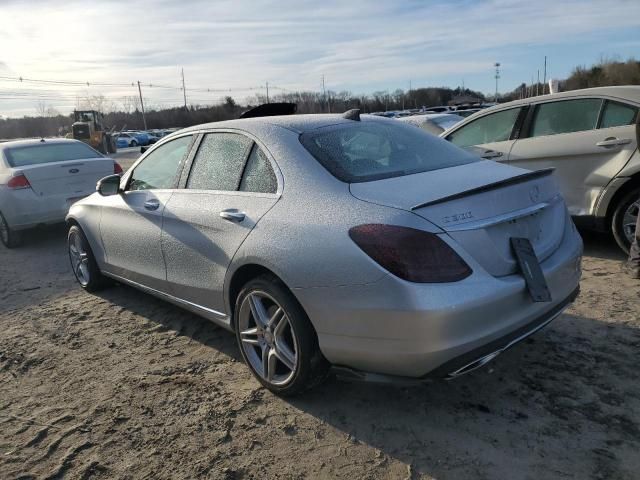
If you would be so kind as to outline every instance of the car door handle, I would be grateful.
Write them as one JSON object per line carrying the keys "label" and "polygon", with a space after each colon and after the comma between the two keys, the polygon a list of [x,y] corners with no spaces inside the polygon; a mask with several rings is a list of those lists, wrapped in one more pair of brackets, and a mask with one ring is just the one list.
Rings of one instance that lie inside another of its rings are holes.
{"label": "car door handle", "polygon": [[151,211],[156,210],[159,208],[160,204],[158,200],[149,200],[144,203],[144,208]]}
{"label": "car door handle", "polygon": [[503,156],[503,153],[498,151],[488,150],[481,155],[481,158],[487,159],[498,158]]}
{"label": "car door handle", "polygon": [[614,137],[612,138],[608,138],[602,141],[596,143],[596,146],[603,147],[608,147],[625,145],[631,143],[631,139],[619,139]]}
{"label": "car door handle", "polygon": [[235,223],[239,223],[244,220],[246,215],[244,212],[240,212],[236,210],[224,210],[219,213],[220,217],[224,219]]}

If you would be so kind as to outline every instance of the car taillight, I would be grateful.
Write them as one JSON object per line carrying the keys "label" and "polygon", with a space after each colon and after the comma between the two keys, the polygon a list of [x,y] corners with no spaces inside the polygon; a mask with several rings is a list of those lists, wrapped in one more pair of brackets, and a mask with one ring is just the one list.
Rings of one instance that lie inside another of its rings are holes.
{"label": "car taillight", "polygon": [[20,174],[11,178],[10,178],[7,184],[8,188],[13,189],[21,189],[30,188],[31,186],[27,178],[24,174]]}
{"label": "car taillight", "polygon": [[472,270],[454,250],[435,234],[407,227],[378,224],[366,224],[349,229],[349,236],[363,251],[381,266],[393,274],[404,280],[420,283],[439,283],[459,281],[471,275]]}
{"label": "car taillight", "polygon": [[118,162],[114,162],[114,174],[121,175],[123,172],[123,170],[121,166]]}

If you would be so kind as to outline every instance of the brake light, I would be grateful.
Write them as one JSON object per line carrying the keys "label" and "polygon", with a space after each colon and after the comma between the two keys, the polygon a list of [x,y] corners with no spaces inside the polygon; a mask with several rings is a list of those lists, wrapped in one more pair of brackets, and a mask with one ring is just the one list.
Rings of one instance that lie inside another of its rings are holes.
{"label": "brake light", "polygon": [[442,283],[459,281],[471,275],[472,270],[456,252],[440,238],[434,234],[407,227],[378,224],[366,224],[349,229],[349,236],[363,251],[381,266],[398,277],[408,281],[420,283]]}
{"label": "brake light", "polygon": [[27,178],[24,174],[20,174],[11,178],[10,178],[7,184],[8,188],[13,189],[21,189],[30,188],[31,186]]}
{"label": "brake light", "polygon": [[119,163],[114,161],[114,174],[121,175],[123,172],[123,170],[120,164]]}

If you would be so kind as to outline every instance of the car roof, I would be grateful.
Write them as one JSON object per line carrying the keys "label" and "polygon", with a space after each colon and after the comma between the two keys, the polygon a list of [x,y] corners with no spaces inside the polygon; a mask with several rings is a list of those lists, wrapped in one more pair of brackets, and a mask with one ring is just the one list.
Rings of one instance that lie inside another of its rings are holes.
{"label": "car roof", "polygon": [[494,110],[497,108],[501,108],[529,104],[533,102],[537,102],[576,97],[591,96],[603,96],[616,97],[622,99],[626,99],[640,104],[640,86],[628,85],[630,86],[619,86],[597,87],[585,89],[574,90],[544,95],[522,99],[500,104],[482,111]]}
{"label": "car roof", "polygon": [[32,139],[14,140],[0,143],[0,149],[8,149],[13,147],[32,146],[46,144],[56,144],[79,143],[83,143],[79,141],[74,139],[58,138],[39,138],[37,139]]}
{"label": "car roof", "polygon": [[[180,130],[180,134],[188,132],[212,128],[235,128],[249,130],[259,126],[269,125],[278,126],[292,131],[299,134],[320,128],[332,125],[345,124],[350,124],[355,121],[346,119],[340,114],[297,114],[293,115],[260,117],[230,120],[197,125]],[[362,114],[361,121],[390,122],[395,122],[395,120],[377,116]]]}

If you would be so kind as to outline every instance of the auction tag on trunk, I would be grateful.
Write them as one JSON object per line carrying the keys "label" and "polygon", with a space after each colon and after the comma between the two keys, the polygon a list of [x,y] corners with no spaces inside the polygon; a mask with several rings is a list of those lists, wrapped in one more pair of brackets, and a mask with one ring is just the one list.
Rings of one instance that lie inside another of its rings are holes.
{"label": "auction tag on trunk", "polygon": [[532,299],[535,302],[550,302],[552,299],[547,283],[534,250],[529,239],[523,238],[511,238],[510,241],[521,271]]}

